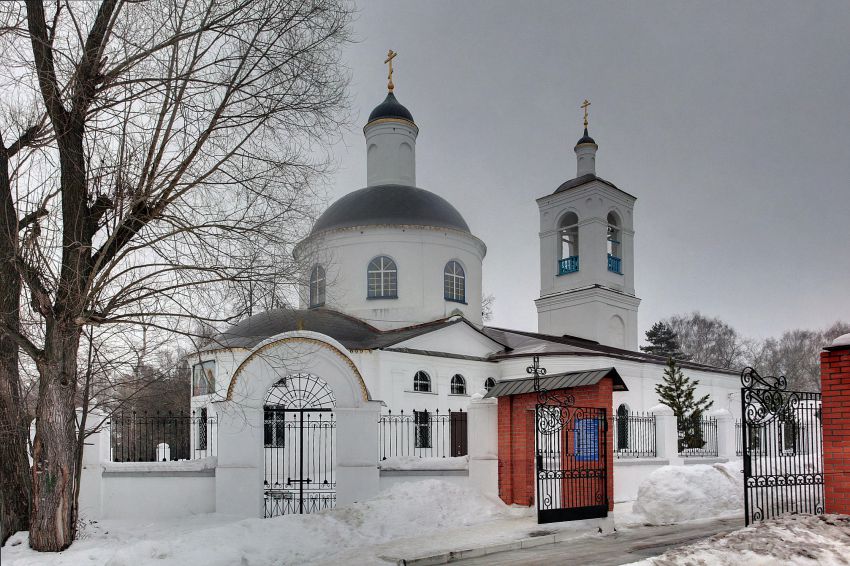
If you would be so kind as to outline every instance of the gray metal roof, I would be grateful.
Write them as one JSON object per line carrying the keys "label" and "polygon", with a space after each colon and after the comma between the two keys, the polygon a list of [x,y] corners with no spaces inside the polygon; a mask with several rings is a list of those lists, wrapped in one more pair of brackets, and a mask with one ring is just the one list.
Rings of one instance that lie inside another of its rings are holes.
{"label": "gray metal roof", "polygon": [[[326,308],[312,309],[276,309],[260,313],[245,319],[212,338],[210,343],[203,349],[208,350],[231,348],[252,348],[267,338],[284,332],[297,330],[312,331],[332,337],[350,350],[368,350],[385,348],[412,338],[459,323],[466,324],[483,335],[482,331],[462,318],[444,319],[397,329],[382,331],[354,317]],[[484,335],[489,339],[501,345],[499,341],[489,336]]]}
{"label": "gray metal roof", "polygon": [[[540,378],[540,387],[549,391],[561,389],[578,387],[595,384],[604,378],[609,376],[613,377],[614,391],[628,391],[627,387],[614,367],[561,373],[544,376]],[[534,392],[534,377],[525,377],[527,378],[499,380],[484,397],[488,398],[507,396]]]}
{"label": "gray metal roof", "polygon": [[405,225],[449,228],[470,233],[469,227],[460,213],[445,199],[426,190],[410,186],[388,184],[368,187],[349,193],[332,204],[317,220],[312,230],[311,234],[334,229],[351,227],[385,225]]}
{"label": "gray metal roof", "polygon": [[[584,185],[593,181],[598,181],[613,188],[630,197],[636,200],[636,197],[624,191],[612,183],[593,174],[589,173],[569,180],[561,184],[552,194],[557,194]],[[539,200],[547,197],[541,197]]]}

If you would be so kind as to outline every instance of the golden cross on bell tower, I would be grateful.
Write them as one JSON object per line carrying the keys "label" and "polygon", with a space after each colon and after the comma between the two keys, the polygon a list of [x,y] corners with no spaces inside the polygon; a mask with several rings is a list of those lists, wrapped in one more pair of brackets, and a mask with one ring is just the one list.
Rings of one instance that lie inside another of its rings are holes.
{"label": "golden cross on bell tower", "polygon": [[392,80],[393,70],[393,66],[392,61],[397,55],[397,53],[390,49],[388,52],[387,57],[384,63],[389,65],[388,70],[388,91],[392,92],[394,89],[394,85]]}
{"label": "golden cross on bell tower", "polygon": [[591,104],[589,100],[585,99],[581,105],[580,107],[584,110],[584,128],[587,129],[588,125],[588,108]]}

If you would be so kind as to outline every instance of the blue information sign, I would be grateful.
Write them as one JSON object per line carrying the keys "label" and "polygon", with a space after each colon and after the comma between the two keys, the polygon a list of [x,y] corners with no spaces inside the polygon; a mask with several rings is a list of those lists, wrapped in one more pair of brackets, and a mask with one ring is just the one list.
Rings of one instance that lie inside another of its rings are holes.
{"label": "blue information sign", "polygon": [[577,419],[574,434],[574,447],[577,461],[598,461],[599,457],[598,420],[590,417],[586,419]]}

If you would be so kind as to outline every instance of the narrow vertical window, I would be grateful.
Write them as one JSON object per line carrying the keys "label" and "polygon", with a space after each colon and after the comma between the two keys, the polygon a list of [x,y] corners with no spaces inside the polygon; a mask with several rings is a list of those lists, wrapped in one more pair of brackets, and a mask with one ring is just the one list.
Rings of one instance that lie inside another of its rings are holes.
{"label": "narrow vertical window", "polygon": [[387,256],[379,256],[371,261],[368,266],[367,273],[367,297],[371,299],[386,298],[397,298],[398,294],[397,281],[398,272],[395,262]]}
{"label": "narrow vertical window", "polygon": [[628,408],[625,404],[621,404],[617,410],[616,443],[617,450],[627,450],[629,443],[629,421]]}
{"label": "narrow vertical window", "polygon": [[207,408],[201,408],[200,413],[198,427],[197,449],[202,451],[207,449],[208,439],[208,427],[207,429],[208,415]]}
{"label": "narrow vertical window", "polygon": [[608,213],[607,218],[608,227],[607,232],[608,270],[615,273],[622,274],[621,237],[621,223],[616,213],[612,211]]}
{"label": "narrow vertical window", "polygon": [[447,263],[444,269],[444,294],[445,300],[464,303],[466,302],[465,293],[465,273],[463,268],[459,262],[452,260]]}
{"label": "narrow vertical window", "polygon": [[415,437],[415,448],[431,448],[430,416],[428,411],[414,411]]}
{"label": "narrow vertical window", "polygon": [[309,307],[317,307],[325,305],[326,286],[325,269],[320,265],[315,265],[311,272],[309,286]]}

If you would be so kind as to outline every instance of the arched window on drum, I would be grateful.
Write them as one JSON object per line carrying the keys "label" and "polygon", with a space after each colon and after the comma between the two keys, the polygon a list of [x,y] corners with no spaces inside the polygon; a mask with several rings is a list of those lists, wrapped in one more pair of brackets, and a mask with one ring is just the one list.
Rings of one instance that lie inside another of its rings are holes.
{"label": "arched window on drum", "polygon": [[386,256],[378,256],[369,263],[367,271],[367,298],[372,299],[394,299],[398,298],[398,271],[395,261]]}
{"label": "arched window on drum", "polygon": [[459,261],[451,260],[446,265],[444,269],[444,296],[445,300],[455,302],[466,303],[465,290],[465,272]]}

